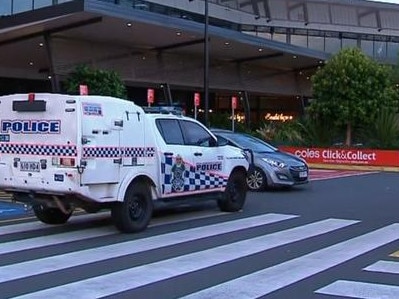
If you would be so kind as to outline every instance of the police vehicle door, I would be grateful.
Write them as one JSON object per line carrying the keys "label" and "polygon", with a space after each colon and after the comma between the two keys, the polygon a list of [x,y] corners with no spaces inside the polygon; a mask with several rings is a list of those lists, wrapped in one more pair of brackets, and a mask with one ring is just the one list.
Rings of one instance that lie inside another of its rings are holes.
{"label": "police vehicle door", "polygon": [[194,184],[190,184],[190,178],[194,172],[195,164],[194,156],[190,146],[185,144],[182,131],[178,120],[174,118],[158,118],[156,121],[157,128],[163,139],[158,141],[164,143],[158,148],[162,149],[161,158],[161,164],[159,168],[160,172],[159,176],[160,180],[161,192],[163,197],[184,195],[195,190]]}
{"label": "police vehicle door", "polygon": [[218,148],[216,139],[201,125],[196,122],[187,120],[180,120],[180,122],[186,144],[190,147],[194,159],[195,173],[195,186],[196,190],[207,191],[215,191],[225,186],[228,178],[228,174],[225,174],[224,165],[224,158],[222,150]]}
{"label": "police vehicle door", "polygon": [[116,109],[112,109],[112,103],[103,102],[99,103],[91,102],[82,102],[82,159],[84,168],[81,177],[81,184],[119,183],[120,178],[121,158],[122,154],[120,146],[120,132],[123,128],[117,124],[122,123],[122,117]]}

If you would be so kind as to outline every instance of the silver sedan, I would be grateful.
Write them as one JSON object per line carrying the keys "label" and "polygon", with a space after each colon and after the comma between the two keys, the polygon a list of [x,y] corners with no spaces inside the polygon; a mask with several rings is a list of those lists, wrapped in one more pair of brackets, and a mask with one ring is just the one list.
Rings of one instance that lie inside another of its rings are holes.
{"label": "silver sedan", "polygon": [[307,163],[301,158],[289,153],[281,151],[264,141],[248,134],[233,132],[228,130],[216,129],[212,129],[213,134],[222,140],[226,140],[229,144],[244,149],[251,150],[253,153],[254,165],[250,169],[248,173],[247,182],[248,188],[253,191],[260,191],[267,188],[286,187],[291,187],[296,185],[309,183],[309,169]]}

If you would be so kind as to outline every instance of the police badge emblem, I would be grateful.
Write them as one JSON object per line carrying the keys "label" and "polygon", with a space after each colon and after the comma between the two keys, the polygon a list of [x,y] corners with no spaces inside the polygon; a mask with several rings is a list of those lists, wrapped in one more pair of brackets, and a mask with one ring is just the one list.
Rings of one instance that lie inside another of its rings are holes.
{"label": "police badge emblem", "polygon": [[171,180],[172,186],[172,191],[176,192],[180,192],[184,190],[185,176],[185,171],[186,171],[183,159],[180,155],[177,155],[175,159],[175,163],[172,167],[171,172],[172,170],[172,182]]}

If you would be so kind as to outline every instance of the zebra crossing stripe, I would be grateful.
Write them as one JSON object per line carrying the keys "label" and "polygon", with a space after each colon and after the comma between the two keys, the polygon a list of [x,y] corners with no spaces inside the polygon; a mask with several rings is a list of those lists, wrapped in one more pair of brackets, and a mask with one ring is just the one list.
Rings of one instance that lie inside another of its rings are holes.
{"label": "zebra crossing stripe", "polygon": [[15,241],[6,242],[1,244],[0,249],[0,255],[3,254],[38,248],[47,246],[60,244],[92,238],[105,236],[115,234],[118,232],[112,227],[103,227],[99,228],[95,228],[63,233],[51,235],[40,237],[31,238]]}
{"label": "zebra crossing stripe", "polygon": [[379,261],[363,269],[364,270],[368,271],[379,272],[395,274],[399,274],[399,262],[397,261]]}
{"label": "zebra crossing stripe", "polygon": [[[47,224],[45,224],[41,222],[29,222],[27,223],[23,223],[10,225],[0,226],[0,236],[5,235],[16,233],[32,231],[43,229],[51,227]],[[73,225],[82,223],[93,220],[98,220],[102,218],[99,218],[104,214],[106,213],[101,213],[100,217],[100,212],[99,214],[76,216],[71,217],[67,224],[65,226]],[[109,219],[109,215],[108,213],[108,217]]]}
{"label": "zebra crossing stripe", "polygon": [[[399,239],[399,224],[394,224],[354,238],[294,259],[268,268],[195,293],[191,295],[184,297],[185,299],[212,298],[253,298],[263,296],[328,269],[356,257],[357,256]],[[389,297],[391,298],[399,298],[399,297]]]}
{"label": "zebra crossing stripe", "polygon": [[[278,222],[298,217],[297,215],[275,214],[268,214],[215,224],[162,235],[105,246],[74,252],[64,254],[0,267],[0,283],[11,280],[68,268],[122,256],[136,253],[158,248],[209,237],[240,230]],[[37,241],[31,240],[32,244]]]}
{"label": "zebra crossing stripe", "polygon": [[339,280],[331,284],[316,291],[316,293],[328,295],[341,296],[350,298],[367,299],[388,299],[399,298],[399,286],[378,284],[352,281]]}
{"label": "zebra crossing stripe", "polygon": [[[73,297],[86,298],[97,298],[107,296],[160,281],[227,262],[283,245],[302,240],[333,231],[357,223],[358,221],[335,219],[324,220],[278,232],[201,251],[169,259],[124,270],[55,287],[21,296],[17,298],[69,298]],[[231,297],[231,292],[225,295]],[[131,277],[135,279],[126,279],[126,277]],[[251,287],[252,282],[246,286]],[[206,297],[209,298],[219,298],[217,297]]]}

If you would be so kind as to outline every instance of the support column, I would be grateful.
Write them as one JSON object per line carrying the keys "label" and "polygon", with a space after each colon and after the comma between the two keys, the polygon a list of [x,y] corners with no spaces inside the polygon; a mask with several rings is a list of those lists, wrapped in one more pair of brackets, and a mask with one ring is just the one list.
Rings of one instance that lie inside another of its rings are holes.
{"label": "support column", "polygon": [[58,78],[58,76],[55,72],[53,55],[52,54],[52,40],[50,34],[46,33],[44,35],[45,46],[47,54],[49,65],[49,76],[51,76],[51,80],[52,92],[54,93],[58,93],[62,90],[60,90],[60,86]]}

